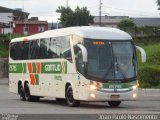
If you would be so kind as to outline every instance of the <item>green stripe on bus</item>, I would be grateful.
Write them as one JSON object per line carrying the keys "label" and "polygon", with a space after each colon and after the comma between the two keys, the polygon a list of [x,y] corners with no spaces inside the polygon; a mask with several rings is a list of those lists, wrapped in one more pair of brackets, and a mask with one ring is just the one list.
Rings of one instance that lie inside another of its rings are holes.
{"label": "green stripe on bus", "polygon": [[120,88],[127,88],[132,87],[132,86],[137,84],[137,81],[132,81],[134,82],[124,83],[102,83],[102,88],[110,88],[110,86],[120,86]]}
{"label": "green stripe on bus", "polygon": [[9,66],[9,73],[26,73],[26,63],[10,63]]}
{"label": "green stripe on bus", "polygon": [[67,62],[64,62],[65,68],[65,75],[67,72]]}
{"label": "green stripe on bus", "polygon": [[[41,73],[45,73],[52,74],[50,73],[55,74],[63,74],[61,73],[66,74],[67,72],[67,62],[42,62],[41,65]],[[26,63],[10,63],[9,66],[9,73],[25,73],[27,72],[26,67]],[[32,63],[32,73],[36,73],[37,72],[36,63]]]}
{"label": "green stripe on bus", "polygon": [[23,65],[23,73],[26,73],[26,63],[23,63],[22,67]]}
{"label": "green stripe on bus", "polygon": [[36,82],[35,80],[35,85],[39,85],[39,75],[37,74],[35,74],[35,78]]}
{"label": "green stripe on bus", "polygon": [[36,73],[36,64],[34,63],[32,63],[32,73]]}

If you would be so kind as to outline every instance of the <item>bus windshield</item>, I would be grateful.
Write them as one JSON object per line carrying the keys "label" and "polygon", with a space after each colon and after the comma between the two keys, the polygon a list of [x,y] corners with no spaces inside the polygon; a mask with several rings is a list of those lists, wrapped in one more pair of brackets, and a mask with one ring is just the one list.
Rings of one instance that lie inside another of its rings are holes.
{"label": "bus windshield", "polygon": [[137,67],[136,69],[137,64],[135,52],[135,50],[131,41],[132,40],[124,41],[118,41],[100,40],[95,40],[85,39],[84,42],[84,46],[86,47],[88,54],[88,58],[87,71],[86,76],[91,77],[89,78],[95,79],[101,81],[120,81],[129,80],[135,77],[136,77],[137,72],[136,74]]}

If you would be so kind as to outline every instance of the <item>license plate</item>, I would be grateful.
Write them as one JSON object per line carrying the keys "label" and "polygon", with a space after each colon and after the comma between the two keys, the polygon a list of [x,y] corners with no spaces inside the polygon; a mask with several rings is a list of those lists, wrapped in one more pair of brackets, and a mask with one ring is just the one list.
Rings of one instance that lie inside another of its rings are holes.
{"label": "license plate", "polygon": [[111,95],[110,98],[112,99],[116,99],[120,98],[120,95]]}

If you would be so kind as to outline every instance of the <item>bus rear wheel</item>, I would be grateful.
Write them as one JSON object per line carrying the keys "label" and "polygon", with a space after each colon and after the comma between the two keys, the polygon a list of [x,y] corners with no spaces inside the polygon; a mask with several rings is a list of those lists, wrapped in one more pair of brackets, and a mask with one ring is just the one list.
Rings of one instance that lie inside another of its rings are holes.
{"label": "bus rear wheel", "polygon": [[25,89],[25,100],[31,102],[37,102],[41,99],[39,98],[41,97],[35,96],[30,95],[30,91],[28,83],[25,85],[24,91]]}
{"label": "bus rear wheel", "polygon": [[121,101],[108,101],[108,104],[112,107],[118,107],[121,103]]}
{"label": "bus rear wheel", "polygon": [[24,87],[25,95],[26,102],[27,101],[32,101],[32,96],[30,95],[30,91],[28,83],[26,83]]}
{"label": "bus rear wheel", "polygon": [[18,90],[19,90],[20,100],[25,101],[25,95],[23,87],[21,83],[20,83],[18,87],[19,87]]}
{"label": "bus rear wheel", "polygon": [[66,101],[68,105],[68,106],[73,107],[79,106],[80,105],[80,101],[74,99],[73,95],[73,91],[71,86],[70,84],[67,88],[66,93]]}

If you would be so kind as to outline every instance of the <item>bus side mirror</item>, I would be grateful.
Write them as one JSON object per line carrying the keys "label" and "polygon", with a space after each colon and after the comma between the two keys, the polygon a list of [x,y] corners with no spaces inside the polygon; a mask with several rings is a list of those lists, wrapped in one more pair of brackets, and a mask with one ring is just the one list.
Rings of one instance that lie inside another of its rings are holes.
{"label": "bus side mirror", "polygon": [[87,50],[83,45],[79,44],[76,45],[81,49],[82,53],[82,59],[84,63],[87,63],[88,59],[87,61]]}
{"label": "bus side mirror", "polygon": [[136,47],[141,53],[141,57],[142,63],[145,63],[146,61],[146,54],[145,50],[141,47],[140,46],[136,46]]}

